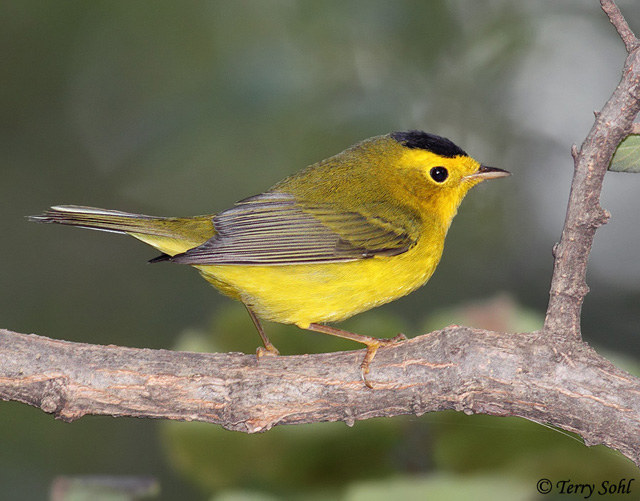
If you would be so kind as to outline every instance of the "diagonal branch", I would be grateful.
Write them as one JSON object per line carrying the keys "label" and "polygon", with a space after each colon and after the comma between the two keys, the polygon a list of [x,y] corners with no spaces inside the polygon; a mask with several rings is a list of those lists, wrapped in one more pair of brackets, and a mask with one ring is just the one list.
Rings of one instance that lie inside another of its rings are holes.
{"label": "diagonal branch", "polygon": [[583,300],[589,290],[585,280],[588,260],[596,229],[608,221],[609,215],[599,204],[604,176],[617,146],[632,131],[632,124],[640,109],[640,50],[637,41],[613,1],[602,0],[602,5],[628,47],[633,47],[626,60],[622,78],[612,96],[596,116],[596,120],[580,149],[572,151],[574,158],[574,173],[566,217],[560,242],[554,249],[555,263],[544,329],[557,333],[562,333],[575,339],[581,339],[580,316]]}
{"label": "diagonal branch", "polygon": [[510,334],[454,326],[381,349],[372,363],[370,377],[374,390],[363,387],[359,367],[363,351],[262,358],[258,363],[253,355],[192,353],[81,344],[0,330],[0,398],[31,404],[68,422],[89,414],[195,420],[217,423],[228,429],[252,433],[264,431],[275,425],[341,420],[350,425],[361,419],[453,409],[470,414],[481,413],[499,416],[514,415],[552,424],[581,435],[588,445],[601,444],[617,449],[640,465],[640,380],[617,368],[585,344],[542,332]]}
{"label": "diagonal branch", "polygon": [[609,19],[616,29],[625,46],[628,53],[633,52],[640,44],[640,42],[633,32],[630,28],[626,20],[618,7],[613,0],[600,0],[601,6],[603,10],[607,15]]}

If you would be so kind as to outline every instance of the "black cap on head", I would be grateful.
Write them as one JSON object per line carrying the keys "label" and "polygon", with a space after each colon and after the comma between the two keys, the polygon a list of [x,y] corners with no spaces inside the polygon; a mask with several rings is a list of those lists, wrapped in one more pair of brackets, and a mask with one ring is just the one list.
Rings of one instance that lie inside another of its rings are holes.
{"label": "black cap on head", "polygon": [[458,156],[468,156],[466,152],[449,140],[443,137],[421,131],[413,130],[403,132],[395,132],[391,134],[391,137],[408,148],[415,149],[423,149],[446,158],[452,158]]}

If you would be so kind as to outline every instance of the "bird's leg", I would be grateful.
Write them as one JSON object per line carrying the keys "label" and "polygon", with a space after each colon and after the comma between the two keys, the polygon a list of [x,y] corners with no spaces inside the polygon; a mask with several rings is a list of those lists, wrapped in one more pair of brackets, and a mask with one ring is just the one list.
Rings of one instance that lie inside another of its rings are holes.
{"label": "bird's leg", "polygon": [[378,350],[381,346],[385,346],[399,342],[407,339],[404,334],[399,334],[392,338],[382,339],[350,332],[326,325],[312,323],[306,328],[309,330],[339,337],[355,341],[366,345],[367,351],[363,360],[360,366],[362,378],[365,385],[370,388],[373,388],[372,384],[367,380],[366,376],[369,372],[369,365],[374,358]]}
{"label": "bird's leg", "polygon": [[263,329],[258,318],[255,313],[249,306],[245,305],[246,308],[261,338],[265,348],[259,346],[256,350],[256,355],[259,360],[264,355],[273,356],[279,355],[279,352],[275,346],[271,343]]}

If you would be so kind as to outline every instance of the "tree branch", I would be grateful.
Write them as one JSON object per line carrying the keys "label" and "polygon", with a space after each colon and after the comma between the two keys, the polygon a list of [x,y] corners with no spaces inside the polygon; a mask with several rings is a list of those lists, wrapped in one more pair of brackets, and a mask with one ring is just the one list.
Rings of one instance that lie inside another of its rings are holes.
{"label": "tree branch", "polygon": [[616,29],[625,46],[628,53],[630,53],[637,49],[640,44],[640,42],[632,31],[618,7],[613,0],[600,0],[601,6],[604,12],[605,12]]}
{"label": "tree branch", "polygon": [[517,416],[548,423],[580,434],[588,445],[601,444],[617,449],[640,465],[640,380],[617,368],[585,344],[542,332],[510,334],[454,326],[381,349],[370,367],[374,391],[363,387],[359,367],[363,351],[280,357],[263,357],[258,363],[254,355],[192,353],[81,344],[0,330],[0,398],[30,404],[69,422],[88,414],[196,420],[220,424],[227,429],[253,433],[270,429],[274,425],[344,420],[349,425],[360,419],[454,409],[468,414],[481,413],[499,416]]}
{"label": "tree branch", "polygon": [[587,262],[597,228],[606,223],[610,216],[599,204],[603,180],[611,159],[618,145],[632,131],[632,124],[640,109],[640,52],[637,41],[613,1],[601,0],[602,6],[630,51],[626,60],[621,80],[613,94],[600,112],[596,113],[596,120],[580,149],[572,151],[574,159],[574,173],[567,212],[561,239],[554,249],[555,262],[550,293],[550,299],[543,329],[557,333],[563,333],[577,340],[581,338],[580,317],[582,303],[589,289],[586,283]]}

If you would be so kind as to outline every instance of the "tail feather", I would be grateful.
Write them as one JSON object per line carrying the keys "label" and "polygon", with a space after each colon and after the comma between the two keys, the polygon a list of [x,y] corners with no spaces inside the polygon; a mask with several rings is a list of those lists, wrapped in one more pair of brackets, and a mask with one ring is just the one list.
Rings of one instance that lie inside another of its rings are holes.
{"label": "tail feather", "polygon": [[186,218],[159,217],[90,207],[71,205],[54,206],[37,216],[30,216],[29,220],[42,223],[51,223],[75,226],[103,231],[128,234],[170,255],[186,251],[203,243],[215,234],[211,215]]}
{"label": "tail feather", "polygon": [[153,224],[153,222],[162,220],[162,218],[113,210],[109,210],[91,207],[72,205],[53,206],[40,215],[28,217],[30,221],[45,223],[52,223],[77,226],[92,229],[121,233],[140,232],[146,234],[152,234],[160,236],[172,236],[170,232],[163,229],[161,225]]}

